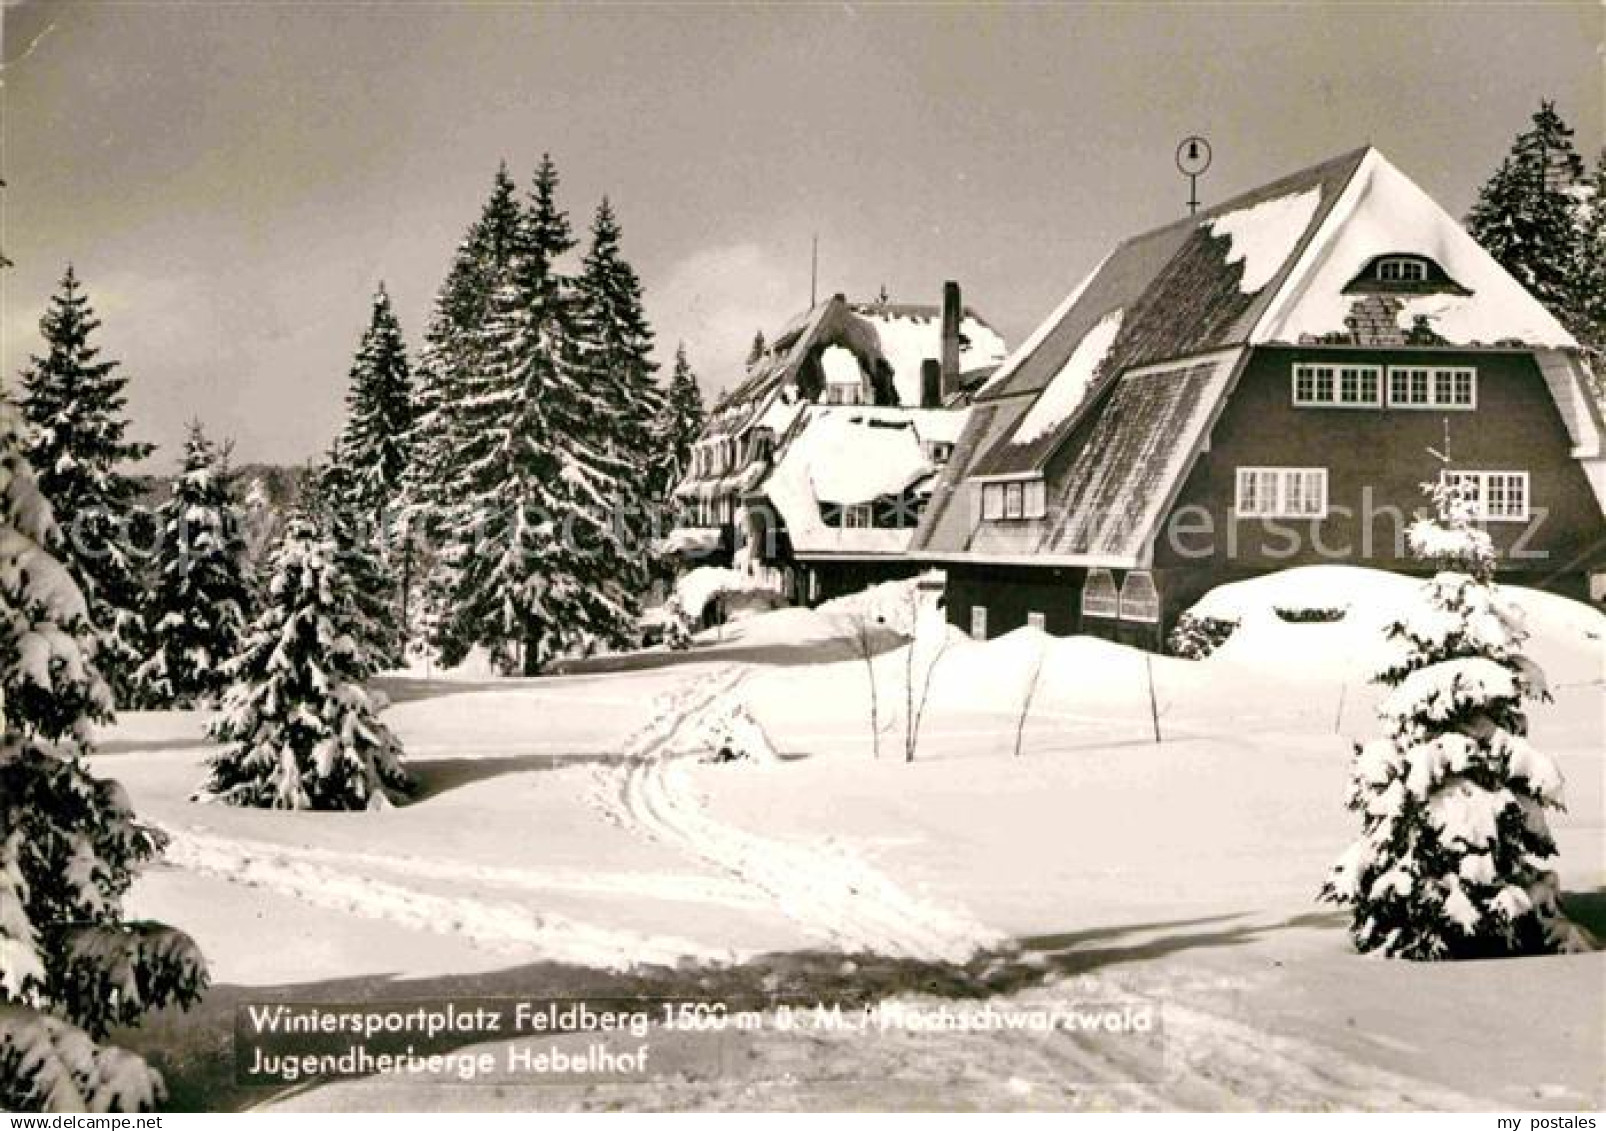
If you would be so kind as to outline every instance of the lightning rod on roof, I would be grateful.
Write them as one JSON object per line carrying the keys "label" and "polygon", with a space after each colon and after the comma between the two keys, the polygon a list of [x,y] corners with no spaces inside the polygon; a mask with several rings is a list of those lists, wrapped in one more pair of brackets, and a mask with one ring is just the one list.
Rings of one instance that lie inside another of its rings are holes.
{"label": "lightning rod on roof", "polygon": [[1211,147],[1206,139],[1197,135],[1189,135],[1178,145],[1175,156],[1176,167],[1189,179],[1189,198],[1187,202],[1190,216],[1196,214],[1199,203],[1197,196],[1197,180],[1210,166],[1212,155]]}
{"label": "lightning rod on roof", "polygon": [[810,299],[809,306],[811,310],[817,302],[818,254],[819,239],[817,233],[813,235],[812,243],[811,266]]}

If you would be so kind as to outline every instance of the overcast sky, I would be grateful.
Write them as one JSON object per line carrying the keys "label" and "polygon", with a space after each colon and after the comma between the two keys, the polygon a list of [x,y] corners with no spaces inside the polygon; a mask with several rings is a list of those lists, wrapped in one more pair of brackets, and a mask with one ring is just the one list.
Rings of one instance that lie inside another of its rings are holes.
{"label": "overcast sky", "polygon": [[6,3],[0,168],[7,183],[0,246],[17,265],[1,275],[0,370],[10,382],[38,346],[37,320],[66,262],[76,265],[105,323],[103,344],[126,364],[137,434],[166,446],[156,466],[171,462],[186,418],[236,440],[241,459],[298,462],[322,450],[337,431],[348,366],[377,281],[387,282],[414,347],[454,245],[477,212],[501,158],[525,185],[541,152],[551,151],[563,178],[563,201],[581,229],[604,192],[614,200],[664,356],[682,339],[711,390],[732,380],[755,328],[772,329],[808,303],[810,233],[821,236],[821,292],[935,302],[946,277],[1014,343],[1022,339],[1114,241],[1182,214],[1186,194],[1171,157],[1181,136],[1206,134],[1217,156],[1200,189],[1207,203],[1369,141],[1459,216],[1542,97],[1555,98],[1587,154],[1601,146],[1603,10],[1596,2],[1541,6],[902,6],[553,8],[524,5]]}

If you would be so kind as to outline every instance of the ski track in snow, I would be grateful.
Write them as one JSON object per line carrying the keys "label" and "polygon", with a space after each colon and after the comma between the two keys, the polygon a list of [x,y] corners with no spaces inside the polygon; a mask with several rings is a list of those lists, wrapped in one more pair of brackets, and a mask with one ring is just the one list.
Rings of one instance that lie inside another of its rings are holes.
{"label": "ski track in snow", "polygon": [[599,770],[598,805],[612,819],[657,841],[679,847],[758,890],[801,926],[845,951],[958,963],[1005,943],[1004,937],[955,911],[913,896],[840,846],[784,842],[721,823],[707,814],[682,766],[674,764],[675,744],[746,679],[746,669],[720,669],[693,679],[661,696],[648,722],[626,746],[624,764]]}
{"label": "ski track in snow", "polygon": [[671,873],[629,872],[472,864],[416,855],[383,854],[207,836],[202,825],[181,830],[165,829],[175,840],[183,838],[207,851],[226,845],[262,856],[327,864],[353,871],[355,866],[403,876],[459,883],[475,883],[534,892],[560,891],[590,895],[616,895],[634,898],[721,905],[736,908],[751,908],[759,902],[756,895],[729,879]]}
{"label": "ski track in snow", "polygon": [[623,971],[638,964],[674,964],[685,958],[722,962],[736,959],[735,953],[664,936],[601,928],[553,914],[541,914],[518,902],[436,894],[332,865],[362,855],[303,850],[167,829],[172,839],[165,855],[166,862],[181,869],[287,895],[310,905],[392,923],[416,931],[459,936],[487,950],[538,956],[550,960]]}

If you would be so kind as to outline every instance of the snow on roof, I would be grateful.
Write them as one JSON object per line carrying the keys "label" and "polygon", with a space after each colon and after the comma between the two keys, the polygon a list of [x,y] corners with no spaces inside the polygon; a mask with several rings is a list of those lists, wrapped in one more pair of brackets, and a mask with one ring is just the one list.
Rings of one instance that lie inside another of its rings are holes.
{"label": "snow on roof", "polygon": [[1068,510],[1062,526],[1042,548],[1055,555],[1089,555],[1137,559],[1189,463],[1242,352],[1234,349],[1215,357],[1124,373],[1055,496],[1064,500]]}
{"label": "snow on roof", "polygon": [[1119,308],[1106,315],[1083,337],[1062,368],[1053,378],[1017,428],[1012,438],[1012,444],[1029,444],[1058,428],[1082,402],[1101,364],[1107,356],[1122,324],[1123,312]]}
{"label": "snow on roof", "polygon": [[1433,199],[1378,152],[1370,149],[1275,302],[1269,307],[1250,339],[1255,342],[1297,342],[1345,332],[1353,297],[1344,293],[1346,287],[1373,258],[1394,252],[1429,257],[1471,294],[1443,293],[1411,297],[1397,315],[1403,330],[1417,313],[1428,316],[1432,330],[1451,344],[1464,345],[1517,341],[1532,346],[1573,347],[1576,343],[1566,330]]}
{"label": "snow on roof", "polygon": [[1242,263],[1244,272],[1238,286],[1244,294],[1256,294],[1271,281],[1286,262],[1309,227],[1321,199],[1320,188],[1313,187],[1304,191],[1267,200],[1213,218],[1206,223],[1213,235],[1230,239],[1230,249],[1226,258],[1226,264]]}
{"label": "snow on roof", "polygon": [[821,357],[821,364],[827,384],[860,385],[864,378],[859,362],[851,350],[839,345],[833,345],[826,348]]}
{"label": "snow on roof", "polygon": [[811,406],[761,489],[783,521],[795,553],[899,553],[907,547],[914,528],[851,528],[826,526],[820,505],[847,506],[897,494],[931,475],[933,467],[923,448],[923,442],[957,433],[967,412],[948,410],[911,410],[892,407]]}
{"label": "snow on roof", "polygon": [[808,405],[801,399],[788,399],[778,394],[771,401],[757,421],[755,426],[769,429],[778,437],[786,433]]}
{"label": "snow on roof", "polygon": [[[901,404],[913,406],[921,403],[921,375],[923,362],[928,359],[939,359],[941,352],[941,312],[934,306],[872,304],[853,307],[853,313],[875,326],[883,355],[894,370],[894,382]],[[968,308],[961,319],[960,372],[967,372],[1000,362],[1006,353],[1002,337]]]}
{"label": "snow on roof", "polygon": [[700,566],[686,572],[676,581],[674,597],[681,608],[693,621],[701,618],[709,602],[724,593],[773,592],[772,586],[764,580],[730,568],[715,566]]}
{"label": "snow on roof", "polygon": [[[1355,343],[1362,329],[1402,345],[1419,316],[1449,345],[1511,343],[1565,349],[1574,344],[1563,328],[1435,202],[1371,148],[1333,158],[1222,203],[1198,218],[1180,221],[1121,243],[978,393],[969,431],[938,485],[915,545],[936,555],[977,552],[993,534],[978,527],[958,487],[965,479],[1050,473],[1049,504],[1073,511],[1089,506],[1107,516],[1106,529],[1083,529],[1072,519],[1054,545],[996,546],[986,553],[1123,557],[1142,549],[1126,536],[1149,529],[1148,501],[1160,505],[1191,467],[1203,427],[1227,393],[1232,364],[1214,362],[1258,343]],[[1406,294],[1359,293],[1351,286],[1367,264],[1394,252],[1428,257],[1452,283]],[[1575,411],[1568,420],[1586,473],[1606,506],[1606,459],[1596,459],[1595,420]],[[1163,391],[1129,380],[1138,373],[1164,370],[1179,378],[1181,388]],[[1140,434],[1150,414],[1160,414],[1177,433],[1159,446]],[[1566,386],[1572,377],[1547,371],[1553,386]],[[1095,358],[1093,389],[1081,385]],[[1137,412],[1135,423],[1112,418]]]}
{"label": "snow on roof", "polygon": [[1035,354],[1049,333],[1062,323],[1069,312],[1076,305],[1095,278],[1099,276],[1110,257],[1108,253],[1071,291],[1055,309],[1001,365],[981,388],[976,391],[978,397],[1002,388],[1014,374],[1024,360]]}
{"label": "snow on roof", "polygon": [[[979,401],[1039,393],[1061,369],[1084,336],[1112,310],[1124,309],[1123,327],[1111,349],[1113,370],[1198,354],[1245,343],[1261,315],[1363,160],[1362,149],[1292,174],[1228,200],[1197,217],[1184,219],[1121,242],[977,395]],[[1030,457],[1046,456],[1053,446],[1053,437]]]}
{"label": "snow on roof", "polygon": [[869,502],[883,496],[896,495],[932,470],[922,450],[918,436],[909,422],[884,423],[864,420],[856,416],[834,416],[814,422],[810,432],[808,477],[817,500],[824,503],[847,505]]}

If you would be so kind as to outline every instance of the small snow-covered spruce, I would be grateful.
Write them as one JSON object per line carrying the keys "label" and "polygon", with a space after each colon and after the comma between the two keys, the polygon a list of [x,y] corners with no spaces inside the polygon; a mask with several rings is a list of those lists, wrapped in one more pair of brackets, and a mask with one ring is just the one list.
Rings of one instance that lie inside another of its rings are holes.
{"label": "small snow-covered spruce", "polygon": [[226,686],[221,666],[236,653],[250,615],[250,596],[242,539],[243,510],[236,501],[224,454],[206,437],[199,422],[190,424],[180,472],[158,514],[160,530],[156,578],[145,604],[145,635],[150,653],[134,674],[134,702],[151,710],[213,705]]}
{"label": "small snow-covered spruce", "polygon": [[1544,811],[1562,807],[1562,777],[1553,760],[1529,744],[1523,699],[1545,697],[1542,673],[1519,652],[1526,635],[1519,612],[1493,585],[1494,555],[1489,536],[1475,526],[1472,507],[1447,484],[1430,486],[1436,516],[1417,520],[1407,532],[1413,553],[1440,571],[1423,588],[1421,601],[1386,629],[1392,648],[1376,679],[1392,690],[1379,709],[1388,734],[1357,746],[1348,805],[1363,816],[1363,835],[1340,857],[1322,891],[1323,898],[1350,908],[1352,937],[1359,951],[1409,959],[1434,960],[1549,953],[1579,945],[1583,937],[1561,915],[1556,874],[1546,866],[1556,852]]}
{"label": "small snow-covered spruce", "polygon": [[47,550],[56,537],[53,515],[22,452],[20,416],[9,400],[0,400],[0,786],[0,1111],[128,1111],[153,1109],[163,1096],[162,1078],[137,1056],[102,1042],[110,1029],[135,1023],[149,1010],[195,1002],[206,984],[205,964],[190,938],[161,924],[124,920],[120,904],[138,868],[161,851],[162,835],[137,821],[120,786],[91,776],[82,756],[90,750],[90,723],[110,717],[110,695],[94,664],[96,637],[88,623],[84,598],[66,570]]}
{"label": "small snow-covered spruce", "polygon": [[412,780],[400,764],[401,745],[377,715],[381,705],[361,686],[373,663],[354,632],[357,611],[351,582],[338,565],[339,548],[304,516],[292,517],[275,551],[265,607],[251,628],[240,653],[225,668],[231,684],[211,735],[229,747],[209,759],[210,775],[201,797],[252,807],[333,810],[385,808],[413,790]]}
{"label": "small snow-covered spruce", "polygon": [[127,439],[126,383],[117,361],[104,359],[93,340],[100,324],[73,269],[69,266],[39,325],[47,351],[33,359],[22,375],[22,410],[26,420],[25,453],[54,512],[59,530],[57,553],[87,598],[89,615],[101,638],[96,661],[119,703],[127,701],[134,669],[142,656],[139,563],[129,554],[128,524],[140,487],[122,468],[150,454],[154,447]]}
{"label": "small snow-covered spruce", "polygon": [[367,653],[376,671],[398,667],[405,661],[406,633],[399,581],[383,526],[355,502],[351,468],[338,445],[321,465],[309,468],[302,483],[301,505],[321,530],[326,531],[337,549],[336,562],[350,584],[353,597],[352,635]]}

